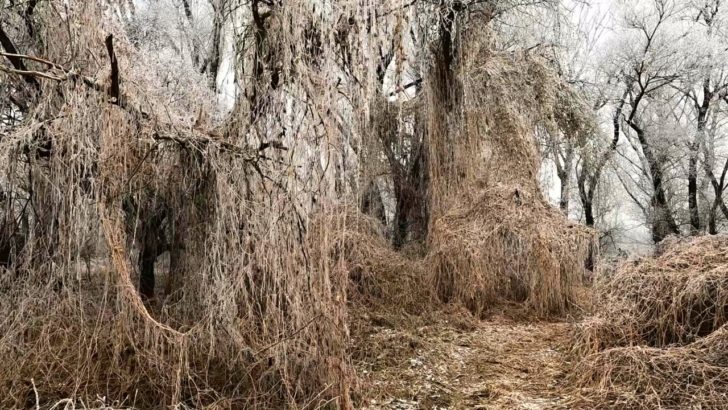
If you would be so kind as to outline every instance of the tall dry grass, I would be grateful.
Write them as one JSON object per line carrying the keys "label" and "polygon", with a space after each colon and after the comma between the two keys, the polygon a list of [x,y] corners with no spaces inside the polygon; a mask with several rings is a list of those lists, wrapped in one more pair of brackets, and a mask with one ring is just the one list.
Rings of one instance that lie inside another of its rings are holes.
{"label": "tall dry grass", "polygon": [[[542,57],[525,52],[494,52],[494,37],[487,29],[462,33],[462,55],[453,74],[455,86],[441,85],[442,69],[435,68],[430,81],[428,121],[429,160],[431,184],[431,220],[428,240],[430,249],[429,262],[433,269],[437,291],[443,300],[464,302],[471,310],[479,313],[502,301],[523,302],[538,315],[563,314],[571,307],[585,272],[585,262],[594,248],[594,233],[573,223],[547,203],[539,189],[537,177],[540,161],[533,136],[536,125],[544,126],[569,138],[583,138],[591,123],[580,98],[569,91]],[[444,105],[441,89],[461,90],[449,111]]]}

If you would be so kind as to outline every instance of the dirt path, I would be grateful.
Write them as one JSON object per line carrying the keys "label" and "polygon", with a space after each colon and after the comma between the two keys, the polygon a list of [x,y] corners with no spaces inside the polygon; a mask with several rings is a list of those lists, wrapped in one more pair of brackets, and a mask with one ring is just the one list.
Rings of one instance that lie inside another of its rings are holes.
{"label": "dirt path", "polygon": [[525,409],[529,410],[563,408],[565,399],[559,391],[564,373],[564,352],[568,335],[568,323],[523,322],[497,317],[484,321],[474,321],[456,313],[434,318],[430,323],[420,323],[421,326],[395,326],[394,321],[379,317],[367,318],[368,323],[355,331],[355,361],[359,374],[363,376],[365,409]]}

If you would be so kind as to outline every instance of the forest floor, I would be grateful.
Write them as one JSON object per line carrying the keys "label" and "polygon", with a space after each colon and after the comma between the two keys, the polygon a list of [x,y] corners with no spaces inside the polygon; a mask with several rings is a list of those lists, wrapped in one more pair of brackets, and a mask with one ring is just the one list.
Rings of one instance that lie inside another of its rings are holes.
{"label": "forest floor", "polygon": [[419,316],[355,313],[352,330],[355,348],[353,353],[357,373],[361,375],[362,409],[521,409],[530,410],[566,408],[569,400],[564,379],[569,367],[567,359],[570,324],[566,322],[542,321],[517,317],[513,314],[494,314],[483,320],[478,320],[465,311],[452,310]]}

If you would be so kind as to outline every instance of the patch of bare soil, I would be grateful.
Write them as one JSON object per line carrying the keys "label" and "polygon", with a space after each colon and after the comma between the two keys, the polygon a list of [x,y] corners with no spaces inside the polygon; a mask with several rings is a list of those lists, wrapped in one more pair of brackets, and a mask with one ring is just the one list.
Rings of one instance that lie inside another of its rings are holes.
{"label": "patch of bare soil", "polygon": [[529,410],[563,408],[568,399],[564,394],[563,378],[568,364],[565,360],[569,329],[569,323],[523,321],[498,315],[482,321],[473,318],[464,311],[432,313],[426,317],[407,317],[365,314],[356,320],[353,328],[355,365],[362,380],[362,409],[525,409]]}

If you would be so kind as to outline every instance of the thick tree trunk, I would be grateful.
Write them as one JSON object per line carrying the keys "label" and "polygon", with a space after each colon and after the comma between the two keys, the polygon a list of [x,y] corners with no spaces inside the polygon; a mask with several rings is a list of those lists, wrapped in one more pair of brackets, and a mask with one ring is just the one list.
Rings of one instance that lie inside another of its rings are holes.
{"label": "thick tree trunk", "polygon": [[668,236],[672,234],[679,234],[679,229],[665,200],[659,198],[662,196],[654,196],[652,202],[653,215],[652,228],[652,238],[655,243],[659,243]]}
{"label": "thick tree trunk", "polygon": [[166,233],[164,232],[163,223],[168,215],[164,208],[158,208],[145,215],[141,215],[141,226],[139,226],[139,255],[138,259],[139,281],[139,293],[142,299],[146,302],[155,298],[155,288],[156,284],[155,269],[155,263],[159,255],[167,249],[166,243]]}
{"label": "thick tree trunk", "polygon": [[385,209],[380,190],[375,181],[372,180],[368,185],[362,198],[361,203],[361,209],[362,213],[372,216],[379,220],[382,224],[386,226],[386,216]]}
{"label": "thick tree trunk", "polygon": [[426,171],[427,167],[424,149],[421,145],[419,152],[412,165],[407,171],[406,175],[394,176],[396,206],[393,224],[393,231],[392,242],[397,249],[410,240],[424,240],[427,233],[429,216],[427,205],[427,182]]}
{"label": "thick tree trunk", "polygon": [[395,215],[393,225],[393,231],[392,242],[395,248],[399,248],[407,241],[407,233],[409,224],[407,215],[409,214],[409,205],[405,196],[401,190],[396,191],[396,204]]}

